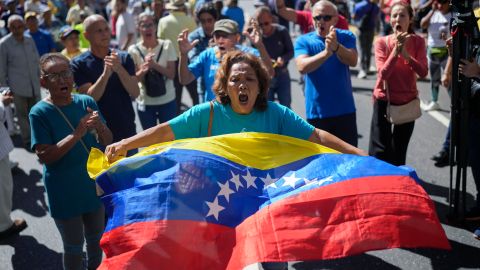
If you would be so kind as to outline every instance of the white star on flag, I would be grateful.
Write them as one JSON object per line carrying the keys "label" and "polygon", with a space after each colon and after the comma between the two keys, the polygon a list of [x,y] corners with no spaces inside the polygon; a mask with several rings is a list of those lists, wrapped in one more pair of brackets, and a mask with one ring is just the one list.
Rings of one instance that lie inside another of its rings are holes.
{"label": "white star on flag", "polygon": [[279,179],[274,178],[271,178],[270,174],[266,174],[268,175],[264,178],[261,178],[260,177],[261,181],[263,181],[265,186],[269,186],[269,185],[273,184],[272,187],[276,188],[276,185],[274,183]]}
{"label": "white star on flag", "polygon": [[285,180],[285,182],[281,185],[284,186],[292,186],[290,187],[295,188],[295,184],[298,180],[302,179],[300,178],[295,177],[295,172],[293,172],[291,176],[283,177]]}
{"label": "white star on flag", "polygon": [[232,177],[229,181],[230,181],[235,184],[236,190],[237,192],[239,189],[239,187],[243,187],[243,183],[242,185],[240,178],[240,175],[237,175],[232,172],[234,171],[231,171]]}
{"label": "white star on flag", "polygon": [[310,180],[306,178],[304,178],[305,186],[311,184],[316,184],[316,180],[317,181],[319,180],[316,178]]}
{"label": "white star on flag", "polygon": [[250,188],[248,187],[253,186],[254,188],[258,188],[257,187],[255,183],[255,181],[257,177],[251,175],[249,171],[247,169],[247,174],[246,176],[242,176],[246,182],[246,188]]}
{"label": "white star on flag", "polygon": [[318,185],[320,186],[327,182],[333,181],[333,176],[328,176],[330,177],[324,178],[318,181]]}
{"label": "white star on flag", "polygon": [[218,216],[220,211],[221,211],[226,208],[223,207],[218,204],[218,197],[215,197],[214,201],[212,202],[210,202],[206,201],[207,206],[208,204],[209,210],[209,211],[206,217],[212,216],[213,215],[218,222]]}
{"label": "white star on flag", "polygon": [[229,202],[229,198],[230,194],[232,194],[236,192],[232,190],[231,190],[229,186],[229,181],[225,182],[225,184],[221,184],[219,181],[218,184],[220,186],[220,190],[217,196],[224,196],[227,201],[228,202]]}

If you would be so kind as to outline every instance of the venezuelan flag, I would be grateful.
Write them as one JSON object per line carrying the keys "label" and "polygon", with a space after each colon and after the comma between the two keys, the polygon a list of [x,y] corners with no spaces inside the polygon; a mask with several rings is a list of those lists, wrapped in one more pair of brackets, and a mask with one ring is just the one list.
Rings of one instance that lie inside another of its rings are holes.
{"label": "venezuelan flag", "polygon": [[102,198],[108,214],[108,224],[100,243],[106,255],[100,269],[240,269],[255,262],[311,260],[339,258],[374,250],[402,247],[408,248],[423,247],[449,249],[449,243],[436,215],[433,203],[419,184],[415,172],[407,168],[394,166],[370,157],[341,154],[323,146],[284,136],[259,133],[243,133],[205,138],[182,140],[151,146],[133,157],[124,159],[110,165],[101,152],[92,153],[89,162],[89,171],[104,191]]}

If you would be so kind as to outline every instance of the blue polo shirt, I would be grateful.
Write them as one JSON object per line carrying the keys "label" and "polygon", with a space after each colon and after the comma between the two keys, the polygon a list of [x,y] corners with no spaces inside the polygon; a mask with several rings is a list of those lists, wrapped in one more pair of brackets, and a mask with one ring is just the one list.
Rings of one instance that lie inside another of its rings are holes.
{"label": "blue polo shirt", "polygon": [[[355,108],[351,83],[349,66],[342,63],[334,53],[317,69],[305,75],[305,91],[306,113],[307,119],[327,118],[349,114],[355,112]],[[303,55],[313,56],[319,53],[325,49],[325,38],[320,37],[315,31],[300,36],[296,41],[294,50],[296,57]],[[356,39],[354,34],[347,30],[336,29],[337,37],[338,42],[347,48],[356,48]]]}
{"label": "blue polo shirt", "polygon": [[36,45],[39,56],[52,52],[52,49],[56,49],[56,45],[50,32],[46,31],[42,29],[38,29],[35,33],[31,33],[28,29],[27,31],[27,35],[28,33],[33,39]]}
{"label": "blue polo shirt", "polygon": [[[113,72],[107,83],[104,94],[97,102],[100,110],[113,134],[113,143],[122,139],[127,138],[136,134],[135,116],[132,104],[132,100],[129,94],[121,82],[117,74]],[[104,60],[93,55],[90,50],[76,57],[71,62],[71,67],[73,72],[76,85],[81,86],[86,83],[90,83],[94,84],[99,78],[103,72],[104,68]],[[135,75],[135,66],[133,61],[127,52],[121,51],[117,51],[122,65],[131,76]]]}
{"label": "blue polo shirt", "polygon": [[[188,67],[190,71],[196,78],[203,77],[204,84],[205,88],[205,102],[215,99],[215,95],[213,92],[212,87],[215,79],[215,75],[220,64],[220,63],[215,54],[216,47],[212,47],[214,48],[209,48],[202,52],[200,54]],[[239,45],[235,45],[237,49],[247,53],[250,53],[259,57],[260,57],[259,51],[253,48]]]}

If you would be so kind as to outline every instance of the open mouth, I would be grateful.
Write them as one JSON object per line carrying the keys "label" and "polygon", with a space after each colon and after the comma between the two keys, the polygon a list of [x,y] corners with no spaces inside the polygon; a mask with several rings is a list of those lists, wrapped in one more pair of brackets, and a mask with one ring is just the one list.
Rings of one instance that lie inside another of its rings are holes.
{"label": "open mouth", "polygon": [[221,51],[225,51],[226,50],[225,47],[221,46],[220,46],[217,48]]}
{"label": "open mouth", "polygon": [[64,87],[60,88],[61,92],[68,92],[69,88],[67,87]]}
{"label": "open mouth", "polygon": [[248,99],[249,99],[247,94],[241,93],[240,92],[238,99],[239,97],[239,102],[244,105],[248,103]]}
{"label": "open mouth", "polygon": [[401,31],[402,29],[403,28],[399,25],[395,25],[397,26],[395,27],[396,31]]}
{"label": "open mouth", "polygon": [[326,31],[325,30],[325,27],[324,26],[320,26],[321,33],[322,32]]}

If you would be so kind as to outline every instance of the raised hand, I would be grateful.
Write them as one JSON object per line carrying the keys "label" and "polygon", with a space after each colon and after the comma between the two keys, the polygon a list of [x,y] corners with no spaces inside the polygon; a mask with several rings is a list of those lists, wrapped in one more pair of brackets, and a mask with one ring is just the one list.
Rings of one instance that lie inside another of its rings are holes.
{"label": "raised hand", "polygon": [[261,33],[260,29],[256,20],[252,18],[250,21],[250,26],[252,30],[250,31],[244,31],[243,34],[244,35],[249,39],[252,44],[256,47],[263,45]]}
{"label": "raised hand", "polygon": [[112,71],[117,72],[122,68],[121,61],[120,63],[120,58],[118,57],[118,53],[114,50],[112,50],[110,55],[107,55],[104,59],[105,65],[106,65],[111,68]]}
{"label": "raised hand", "polygon": [[199,40],[194,40],[193,42],[189,42],[188,40],[188,36],[189,32],[188,29],[184,29],[179,35],[177,40],[179,47],[180,53],[182,54],[186,54],[198,44]]}
{"label": "raised hand", "polygon": [[327,50],[332,53],[336,51],[338,48],[339,44],[337,38],[336,32],[334,26],[330,26],[329,32],[326,37],[325,40],[325,44],[326,50]]}
{"label": "raised hand", "polygon": [[89,107],[87,107],[87,112],[88,112],[87,116],[89,116],[86,121],[87,129],[90,130],[96,129],[97,130],[101,128],[102,126],[102,124],[98,111],[94,111]]}
{"label": "raised hand", "polygon": [[145,57],[145,63],[147,64],[148,68],[153,68],[154,64],[155,64],[154,57],[155,55],[152,53],[148,53]]}
{"label": "raised hand", "polygon": [[74,135],[78,136],[80,138],[84,136],[89,129],[89,124],[87,123],[91,117],[91,113],[89,113],[87,114],[81,118],[76,128],[75,127]]}
{"label": "raised hand", "polygon": [[408,32],[398,32],[397,36],[396,34],[395,54],[397,55],[401,54],[405,59],[409,59],[410,57],[410,56],[407,51],[405,45],[407,42],[410,35]]}

